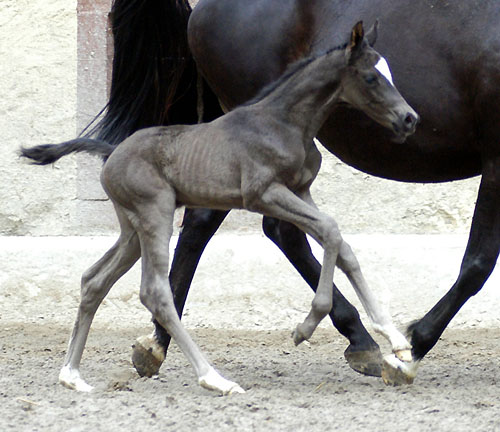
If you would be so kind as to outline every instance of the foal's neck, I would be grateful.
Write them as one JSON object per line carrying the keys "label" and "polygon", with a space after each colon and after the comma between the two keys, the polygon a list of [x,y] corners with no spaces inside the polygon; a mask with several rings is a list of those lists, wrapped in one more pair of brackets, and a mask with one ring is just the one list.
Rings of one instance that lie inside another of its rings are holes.
{"label": "foal's neck", "polygon": [[287,71],[282,83],[258,103],[266,110],[274,116],[279,116],[287,123],[295,126],[303,131],[305,140],[312,140],[315,136],[330,113],[333,106],[338,100],[340,88],[340,74],[345,65],[345,58],[344,49],[339,48],[331,51],[310,61],[305,60],[303,65],[298,65],[297,71],[291,72],[290,76],[286,77]]}

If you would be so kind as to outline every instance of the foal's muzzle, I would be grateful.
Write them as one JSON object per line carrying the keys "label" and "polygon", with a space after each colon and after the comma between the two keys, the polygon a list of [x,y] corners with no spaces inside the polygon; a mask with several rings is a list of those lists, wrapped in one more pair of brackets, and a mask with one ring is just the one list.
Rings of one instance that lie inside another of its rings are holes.
{"label": "foal's muzzle", "polygon": [[420,118],[416,112],[412,111],[409,111],[400,117],[400,120],[392,123],[394,134],[395,132],[396,137],[395,141],[400,142],[404,142],[407,136],[411,135],[416,131],[416,127],[420,120]]}

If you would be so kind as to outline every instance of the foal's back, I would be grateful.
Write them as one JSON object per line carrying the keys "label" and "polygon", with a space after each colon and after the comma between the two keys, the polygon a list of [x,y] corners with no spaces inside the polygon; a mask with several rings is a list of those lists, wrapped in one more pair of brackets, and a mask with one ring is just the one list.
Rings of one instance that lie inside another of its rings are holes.
{"label": "foal's back", "polygon": [[103,186],[112,199],[127,207],[135,199],[144,199],[154,196],[159,188],[171,188],[175,193],[177,204],[193,207],[207,207],[218,209],[245,208],[247,200],[263,192],[271,182],[287,182],[302,168],[306,157],[303,151],[295,151],[289,135],[276,133],[271,116],[261,112],[258,107],[246,106],[237,109],[209,123],[194,125],[182,125],[148,128],[136,132],[117,147],[105,164],[101,178]]}

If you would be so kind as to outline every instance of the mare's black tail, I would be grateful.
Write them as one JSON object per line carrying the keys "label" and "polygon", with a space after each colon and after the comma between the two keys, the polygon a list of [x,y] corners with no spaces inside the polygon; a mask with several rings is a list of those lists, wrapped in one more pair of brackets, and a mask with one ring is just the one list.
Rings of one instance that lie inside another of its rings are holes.
{"label": "mare's black tail", "polygon": [[[176,124],[192,124],[198,122],[197,103],[197,73],[195,63],[190,52],[187,39],[187,25],[191,10],[188,0],[114,0],[110,16],[114,42],[113,68],[109,101],[104,116],[93,128],[86,131],[86,136],[93,136],[115,145],[122,141],[138,129],[152,126]],[[216,98],[207,85],[203,85],[205,104],[209,103],[211,107],[205,107],[205,112],[218,111],[209,120],[222,114]]]}
{"label": "mare's black tail", "polygon": [[72,140],[57,144],[47,144],[26,148],[22,147],[20,150],[20,156],[30,159],[33,164],[40,165],[46,165],[54,162],[66,155],[77,152],[85,152],[91,154],[100,156],[106,159],[116,147],[104,141],[86,138],[79,138]]}

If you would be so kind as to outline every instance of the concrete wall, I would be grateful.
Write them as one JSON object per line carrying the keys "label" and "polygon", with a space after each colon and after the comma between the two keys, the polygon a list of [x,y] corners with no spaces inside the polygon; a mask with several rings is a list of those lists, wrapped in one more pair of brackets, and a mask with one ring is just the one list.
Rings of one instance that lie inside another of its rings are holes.
{"label": "concrete wall", "polygon": [[[106,75],[104,58],[106,50],[104,28],[92,39],[98,47],[88,47],[83,52],[81,35],[77,39],[77,0],[3,0],[0,4],[0,85],[3,96],[0,101],[0,119],[3,138],[0,143],[3,162],[0,167],[0,235],[85,235],[108,234],[115,231],[113,214],[97,184],[99,163],[84,157],[64,159],[51,167],[33,167],[18,159],[16,152],[20,145],[31,145],[73,138],[79,129],[105,102]],[[351,169],[330,154],[325,154],[323,168],[314,188],[313,195],[320,207],[335,216],[345,233],[463,233],[468,231],[478,185],[478,179],[438,185],[411,185],[378,179]],[[225,225],[225,230],[251,232],[260,231],[260,217],[235,211]],[[97,2],[79,1],[80,14],[88,12],[88,6],[104,4],[110,0],[102,0]],[[97,18],[96,25],[105,26],[102,16]],[[97,84],[92,80],[100,76]],[[81,47],[77,53],[78,39]]]}
{"label": "concrete wall", "polygon": [[0,128],[2,135],[0,146],[2,161],[0,168],[0,233],[6,235],[44,235],[49,234],[62,235],[71,233],[75,207],[75,187],[76,165],[75,159],[71,158],[60,164],[42,169],[27,166],[19,160],[16,153],[19,146],[69,139],[75,135],[76,103],[76,37],[77,33],[76,0],[1,0],[0,5],[0,86],[2,97],[0,101]]}

